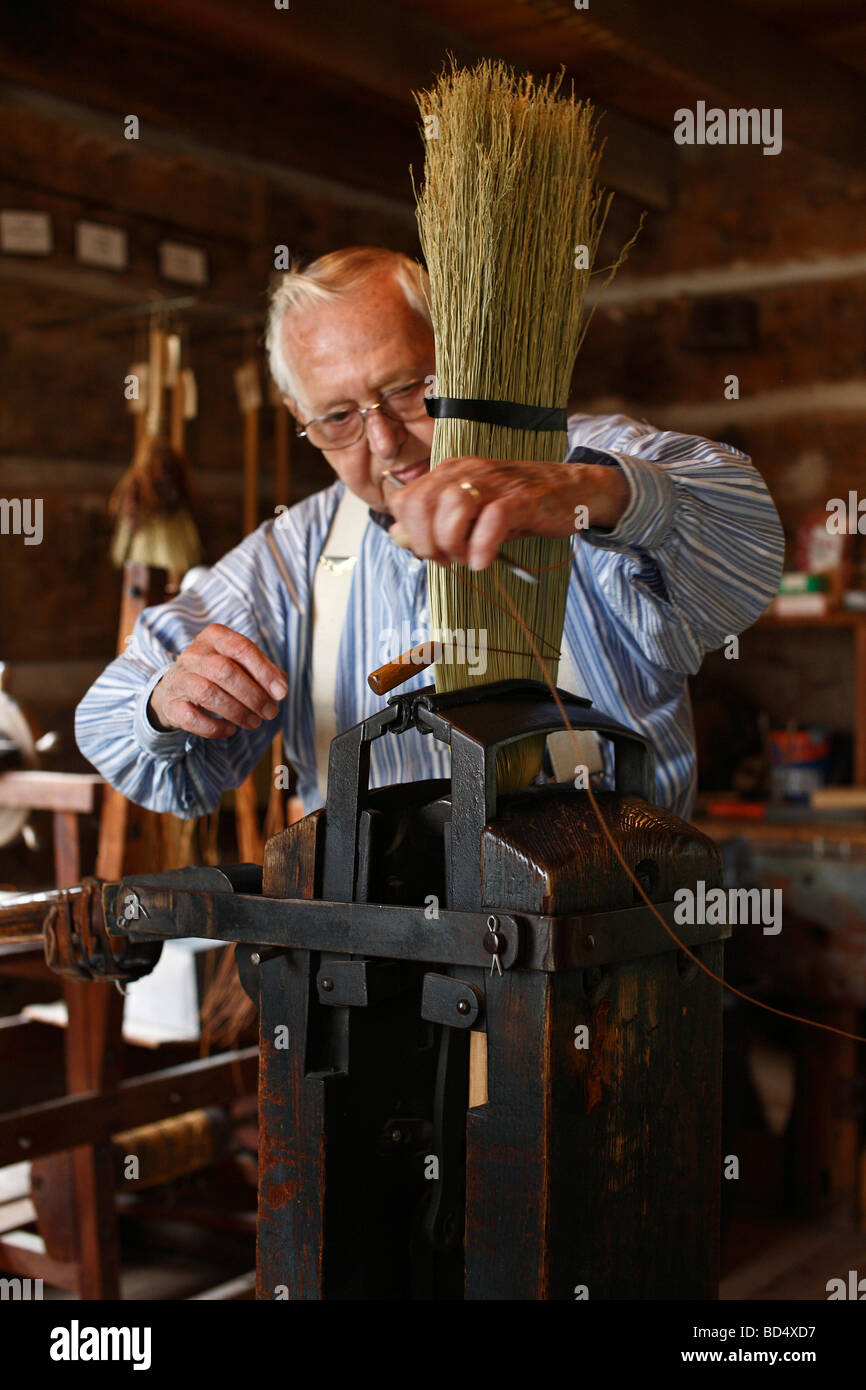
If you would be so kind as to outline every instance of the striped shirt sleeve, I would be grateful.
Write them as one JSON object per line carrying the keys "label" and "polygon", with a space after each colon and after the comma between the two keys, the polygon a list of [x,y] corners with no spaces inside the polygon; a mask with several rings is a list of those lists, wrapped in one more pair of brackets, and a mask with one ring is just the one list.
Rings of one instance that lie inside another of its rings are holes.
{"label": "striped shirt sleeve", "polygon": [[152,689],[182,651],[208,624],[219,623],[248,637],[291,678],[296,662],[292,634],[298,631],[297,615],[292,622],[293,597],[303,585],[298,565],[291,564],[295,547],[281,543],[278,559],[263,541],[264,532],[276,523],[268,522],[210,570],[193,588],[181,592],[168,603],[146,609],[138,619],[125,653],[110,664],[89,690],[76,710],[75,733],[80,750],[110,783],[135,803],[190,818],[215,809],[225,788],[238,786],[260,759],[280,725],[280,714],[253,731],[239,730],[227,739],[208,740],[180,731],[159,732],[150,723],[145,709]]}
{"label": "striped shirt sleeve", "polygon": [[583,543],[595,550],[593,569],[612,618],[626,627],[644,659],[667,670],[694,675],[704,654],[745,629],[761,615],[777,592],[784,556],[784,537],[779,517],[764,481],[747,456],[732,447],[697,437],[661,431],[622,416],[610,417],[577,417],[572,423],[570,461],[607,464],[621,468],[629,484],[630,499],[617,525],[607,532],[591,527],[580,533]]}

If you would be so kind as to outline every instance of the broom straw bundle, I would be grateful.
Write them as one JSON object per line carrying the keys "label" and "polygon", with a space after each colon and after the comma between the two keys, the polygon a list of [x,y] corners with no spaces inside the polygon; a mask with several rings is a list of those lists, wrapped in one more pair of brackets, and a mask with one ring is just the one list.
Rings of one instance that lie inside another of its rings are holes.
{"label": "broom straw bundle", "polygon": [[[584,299],[611,198],[596,184],[601,150],[592,106],[560,94],[562,76],[539,83],[501,64],[484,61],[471,70],[444,71],[432,88],[416,96],[427,139],[424,186],[417,198],[420,236],[430,279],[430,305],[436,341],[436,394],[565,409],[575,360],[585,330]],[[539,576],[537,585],[527,585],[501,564],[476,574],[459,565],[427,565],[433,630],[456,639],[435,667],[436,690],[460,689],[479,681],[546,677],[514,615],[515,610],[529,627],[555,681],[570,574],[571,540],[530,537],[506,541],[505,554]],[[555,469],[568,452],[566,431],[533,431],[454,418],[436,420],[430,467],[454,456],[546,461]],[[544,753],[543,737],[500,751],[496,774],[500,791],[512,790],[535,780]],[[460,657],[459,633],[486,631],[487,671],[474,673]]]}
{"label": "broom straw bundle", "polygon": [[[144,395],[136,404],[136,445],[132,463],[118,483],[109,502],[109,514],[116,520],[111,545],[112,562],[120,568],[129,560],[168,571],[171,587],[176,589],[185,572],[200,562],[202,546],[193,516],[187,465],[182,451],[187,394],[192,391],[192,373],[180,371],[180,338],[152,325]],[[170,409],[166,410],[166,391],[171,397]]]}

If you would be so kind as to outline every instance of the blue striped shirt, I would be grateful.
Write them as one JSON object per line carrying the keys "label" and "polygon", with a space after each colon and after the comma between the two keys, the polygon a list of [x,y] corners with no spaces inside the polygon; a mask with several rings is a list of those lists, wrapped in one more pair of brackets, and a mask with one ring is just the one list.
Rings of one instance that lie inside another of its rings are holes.
{"label": "blue striped shirt", "polygon": [[[703,655],[755,621],[777,592],[784,548],[782,528],[766,486],[746,456],[733,448],[696,437],[661,431],[626,417],[578,415],[569,418],[569,460],[620,466],[630,486],[630,500],[615,529],[586,529],[576,539],[563,639],[583,693],[599,709],[648,736],[655,749],[657,802],[687,817],[692,809],[696,785],[696,757],[687,676],[698,671]],[[196,586],[140,614],[125,654],[112,662],[87,693],[76,710],[76,736],[81,751],[109,782],[131,800],[161,812],[193,817],[212,811],[225,788],[237,787],[262,757],[279,727],[306,812],[319,806],[311,688],[312,593],[316,567],[344,485],[338,481],[265,523],[209,570]],[[177,655],[210,623],[220,623],[249,637],[289,678],[289,692],[274,720],[219,741],[178,731],[157,732],[145,714],[150,692]],[[378,697],[368,688],[366,674],[400,652],[399,634],[405,621],[429,634],[426,564],[398,546],[371,520],[363,534],[339,648],[335,701],[336,727],[344,731],[383,707],[387,697]],[[372,743],[370,786],[449,776],[449,753],[445,747],[413,730]],[[430,683],[427,671],[404,683],[405,692]],[[389,629],[398,634],[394,650],[382,650],[382,634]]]}

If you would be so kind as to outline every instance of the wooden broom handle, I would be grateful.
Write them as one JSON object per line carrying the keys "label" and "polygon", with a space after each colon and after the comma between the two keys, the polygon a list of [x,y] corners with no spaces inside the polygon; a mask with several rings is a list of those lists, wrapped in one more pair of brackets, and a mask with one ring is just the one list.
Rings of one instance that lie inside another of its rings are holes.
{"label": "wooden broom handle", "polygon": [[[272,402],[274,409],[274,504],[290,505],[290,459],[288,426],[289,420],[287,408],[278,395]],[[284,753],[281,729],[275,734],[271,747],[271,782],[265,820],[264,836],[266,840],[286,828],[286,809],[282,790],[277,784],[277,772],[283,765]]]}
{"label": "wooden broom handle", "polygon": [[[253,769],[235,790],[235,818],[239,852],[242,862],[263,863],[264,846],[259,826],[254,770]],[[243,411],[244,433],[243,461],[244,465],[243,513],[244,535],[250,534],[257,527],[259,491],[259,408],[255,406]]]}
{"label": "wooden broom handle", "polygon": [[397,658],[387,663],[368,675],[368,686],[378,695],[384,695],[419,672],[427,668],[441,657],[442,644],[428,640],[410,649]]}
{"label": "wooden broom handle", "polygon": [[248,410],[244,414],[244,513],[243,518],[244,534],[247,535],[256,529],[258,522],[259,486],[259,412],[257,408]]}

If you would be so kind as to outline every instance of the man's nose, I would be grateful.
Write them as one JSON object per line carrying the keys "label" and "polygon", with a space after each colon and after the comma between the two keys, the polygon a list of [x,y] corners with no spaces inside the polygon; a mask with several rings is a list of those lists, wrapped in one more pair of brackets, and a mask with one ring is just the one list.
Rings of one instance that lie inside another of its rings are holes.
{"label": "man's nose", "polygon": [[370,448],[383,460],[393,459],[398,453],[407,436],[405,426],[401,421],[392,420],[381,411],[377,411],[366,417],[366,431]]}

